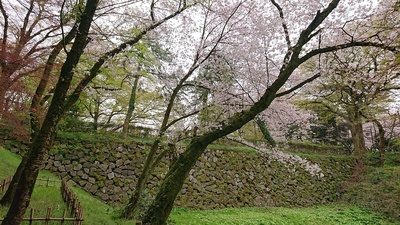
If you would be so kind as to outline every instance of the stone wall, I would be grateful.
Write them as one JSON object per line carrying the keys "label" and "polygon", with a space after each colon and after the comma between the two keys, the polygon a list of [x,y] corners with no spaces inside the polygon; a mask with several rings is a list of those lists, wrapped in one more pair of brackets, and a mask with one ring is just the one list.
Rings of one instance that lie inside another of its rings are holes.
{"label": "stone wall", "polygon": [[[221,150],[207,150],[202,156],[190,173],[176,201],[175,206],[188,208],[207,209],[230,207],[259,206],[304,206],[329,202],[338,198],[340,194],[340,186],[342,181],[348,178],[352,171],[353,161],[349,158],[322,157],[309,164],[317,163],[318,171],[311,172],[307,165],[297,158],[296,160],[289,159],[283,160],[273,154],[262,154],[254,152],[245,152]],[[104,139],[100,140],[76,139],[59,137],[57,143],[46,159],[45,169],[49,170],[68,179],[70,183],[77,184],[109,204],[122,204],[127,202],[129,193],[134,189],[135,183],[140,173],[148,146],[134,142],[130,142]],[[159,184],[158,181],[164,176],[170,165],[169,159],[164,159],[151,176],[148,186],[150,197]]]}

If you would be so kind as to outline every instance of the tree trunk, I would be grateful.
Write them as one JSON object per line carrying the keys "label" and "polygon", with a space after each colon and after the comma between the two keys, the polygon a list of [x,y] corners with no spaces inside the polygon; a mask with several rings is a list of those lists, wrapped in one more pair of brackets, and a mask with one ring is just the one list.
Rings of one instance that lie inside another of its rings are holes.
{"label": "tree trunk", "polygon": [[277,146],[275,141],[270,134],[268,129],[264,121],[257,117],[256,116],[255,121],[263,135],[264,139],[273,147]]}
{"label": "tree trunk", "polygon": [[[255,118],[258,114],[268,108],[277,95],[278,90],[285,84],[296,68],[310,57],[319,53],[315,52],[301,58],[299,56],[305,44],[310,41],[310,37],[315,30],[338,4],[340,0],[332,0],[330,4],[321,12],[317,13],[315,17],[308,27],[301,32],[297,44],[285,55],[284,64],[280,70],[277,78],[265,91],[261,98],[248,109],[237,113],[223,122],[219,128],[206,133],[197,138],[194,138],[185,151],[178,158],[168,172],[154,200],[146,212],[143,220],[144,224],[161,225],[166,224],[167,219],[172,209],[174,201],[190,171],[195,164],[197,160],[204,151],[208,145],[219,138],[223,137],[239,129],[244,125]],[[301,85],[296,86],[296,88],[284,92],[281,96],[289,93],[305,84],[306,82]]]}
{"label": "tree trunk", "polygon": [[41,126],[39,113],[45,101],[43,101],[43,96],[45,92],[47,85],[57,57],[65,45],[70,43],[72,41],[76,34],[78,22],[77,20],[76,22],[68,34],[59,42],[54,47],[47,60],[42,76],[34,94],[31,103],[29,111],[30,111],[31,123],[31,141],[33,141],[36,135],[39,131]]}
{"label": "tree trunk", "polygon": [[138,75],[135,76],[134,84],[132,87],[131,92],[127,113],[124,121],[123,128],[123,132],[124,134],[128,133],[129,125],[133,112],[135,108],[136,93],[140,76]]}
{"label": "tree trunk", "polygon": [[385,131],[382,124],[377,120],[373,120],[373,122],[377,125],[379,133],[378,134],[379,137],[378,142],[378,147],[380,154],[380,162],[381,166],[383,166],[385,162]]}
{"label": "tree trunk", "polygon": [[154,200],[147,211],[143,219],[143,224],[160,225],[166,224],[166,222],[172,209],[174,201],[191,169],[209,144],[218,139],[241,128],[245,124],[254,119],[256,115],[268,107],[275,97],[275,93],[283,83],[276,81],[275,86],[271,86],[265,93],[263,97],[248,110],[236,114],[230,118],[226,125],[220,129],[211,131],[198,138],[195,138],[182,154],[177,159],[168,172]]}
{"label": "tree trunk", "polygon": [[5,87],[1,87],[2,86],[4,85],[0,85],[0,115],[0,119],[3,119],[3,115],[4,113],[2,112],[6,111],[5,106],[6,99],[5,98],[6,92]]}
{"label": "tree trunk", "polygon": [[208,144],[212,143],[212,139],[205,142],[201,140],[196,140],[190,144],[185,153],[180,156],[175,162],[169,171],[153,203],[148,210],[143,220],[144,224],[160,225],[165,224],[173,207],[174,200],[182,188],[183,184],[191,169],[195,164],[198,159],[204,151]]}
{"label": "tree trunk", "polygon": [[11,68],[5,63],[0,63],[1,68],[0,77],[0,119],[4,118],[3,117],[3,113],[8,110],[8,107],[6,103],[6,94],[12,85],[12,80],[11,78],[14,71],[15,73],[15,70]]}
{"label": "tree trunk", "polygon": [[93,115],[93,130],[96,131],[98,130],[98,122],[100,115],[100,107],[101,103],[100,98],[99,96],[98,99],[95,100],[95,103]]}
{"label": "tree trunk", "polygon": [[124,208],[122,214],[121,212],[121,217],[126,219],[130,219],[137,218],[138,214],[139,206],[139,202],[140,200],[150,173],[152,169],[152,165],[154,165],[154,159],[160,143],[160,138],[157,138],[152,145],[149,154],[146,159],[143,169],[137,181],[133,195],[130,198],[128,203]]}
{"label": "tree trunk", "polygon": [[352,126],[351,133],[354,146],[354,153],[357,157],[360,156],[364,155],[366,152],[365,142],[363,130],[361,121],[357,121],[352,124]]}
{"label": "tree trunk", "polygon": [[[129,200],[128,204],[124,209],[121,215],[122,218],[131,219],[137,216],[138,204],[140,199],[149,175],[151,171],[155,166],[157,162],[156,155],[161,139],[164,135],[164,134],[168,127],[168,123],[174,103],[175,99],[177,98],[178,94],[184,83],[190,76],[194,72],[194,68],[191,68],[187,74],[182,78],[178,84],[174,89],[169,100],[158,135],[156,140],[154,141],[149,153],[147,156],[143,169],[143,170],[138,179],[134,193]],[[161,160],[161,155],[159,155],[157,160]]]}
{"label": "tree trunk", "polygon": [[24,156],[16,171],[14,174],[9,186],[6,192],[0,201],[0,205],[7,205],[11,204],[15,194],[18,184],[20,178],[23,170],[24,169],[27,162],[27,156]]}
{"label": "tree trunk", "polygon": [[2,225],[17,225],[21,224],[23,216],[29,204],[39,170],[43,162],[44,155],[47,153],[52,144],[56,129],[56,126],[60,119],[63,113],[63,108],[68,90],[70,86],[74,70],[85,47],[87,42],[87,37],[99,0],[88,0],[84,11],[81,17],[81,22],[79,26],[79,31],[74,43],[70,51],[67,55],[66,61],[63,65],[60,73],[60,77],[57,83],[54,96],[41,129],[32,143],[25,167],[24,168],[20,179],[18,183],[15,195],[9,210],[5,218],[2,223]]}
{"label": "tree trunk", "polygon": [[23,170],[21,176],[17,185],[16,191],[11,205],[9,210],[2,224],[3,225],[17,225],[21,224],[23,216],[30,202],[30,198],[35,184],[39,169],[42,163],[44,152],[45,151],[41,150],[46,148],[46,146],[50,146],[50,139],[49,135],[50,134],[49,130],[45,133],[43,132],[37,140],[41,141],[36,143],[32,148],[28,158],[27,159],[26,165]]}
{"label": "tree trunk", "polygon": [[360,177],[364,167],[363,158],[365,155],[366,151],[364,135],[362,126],[361,119],[356,119],[351,125],[351,131],[354,148],[354,152],[353,154],[355,155],[356,165],[355,170],[352,177],[353,181],[358,181]]}
{"label": "tree trunk", "polygon": [[[45,69],[43,75],[37,88],[34,96],[32,100],[30,108],[31,124],[31,142],[35,139],[35,135],[36,136],[40,129],[39,117],[38,113],[41,106],[41,100],[49,79],[50,73],[52,70],[55,60],[65,43],[70,43],[75,36],[77,28],[76,23],[74,26],[65,38],[56,45],[50,55],[46,63]],[[6,205],[11,204],[13,198],[21,175],[27,161],[27,155],[30,153],[26,153],[13,176],[12,180],[6,192],[0,201],[0,205]]]}

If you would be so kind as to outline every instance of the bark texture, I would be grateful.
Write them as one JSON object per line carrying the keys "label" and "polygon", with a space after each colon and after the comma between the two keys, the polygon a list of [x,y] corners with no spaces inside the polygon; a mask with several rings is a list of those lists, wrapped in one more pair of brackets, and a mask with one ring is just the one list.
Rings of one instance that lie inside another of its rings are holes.
{"label": "bark texture", "polygon": [[60,119],[63,113],[63,108],[68,90],[71,82],[75,67],[78,63],[79,59],[82,54],[87,42],[87,37],[99,0],[89,0],[86,4],[85,9],[81,17],[81,22],[79,25],[78,32],[71,50],[68,54],[65,62],[61,70],[60,77],[57,83],[54,96],[45,119],[39,133],[38,133],[31,146],[26,165],[22,172],[21,177],[18,183],[14,198],[9,210],[2,224],[3,225],[17,225],[21,224],[23,216],[29,204],[38,173],[44,157],[51,145],[56,131],[56,126]]}
{"label": "bark texture", "polygon": [[141,76],[137,75],[135,77],[134,83],[132,87],[129,102],[127,113],[124,121],[123,128],[123,133],[128,133],[129,125],[130,122],[135,108],[136,95],[138,84],[140,77]]}

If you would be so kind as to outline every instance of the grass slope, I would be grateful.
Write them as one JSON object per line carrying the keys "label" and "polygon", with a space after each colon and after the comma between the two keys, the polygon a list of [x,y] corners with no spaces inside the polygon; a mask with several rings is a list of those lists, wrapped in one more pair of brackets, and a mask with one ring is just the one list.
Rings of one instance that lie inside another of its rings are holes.
{"label": "grass slope", "polygon": [[369,157],[372,157],[367,161],[370,163],[357,182],[350,182],[346,185],[346,189],[343,198],[344,201],[364,207],[369,208],[376,212],[378,212],[388,218],[400,221],[400,153],[385,153],[386,161],[384,166],[377,166],[379,163],[379,157],[373,154]]}
{"label": "grass slope", "polygon": [[[333,225],[340,224],[350,224],[379,225],[400,224],[400,223],[392,223],[379,215],[364,208],[350,205],[342,205],[332,204],[332,205],[304,208],[252,208],[230,209],[203,211],[196,210],[174,209],[168,224],[185,225],[191,224],[196,225],[216,224],[227,225],[241,224],[254,225],[280,224],[278,225],[315,224]],[[108,224],[123,225],[133,224],[135,222],[118,219],[118,209],[107,205],[83,190],[76,187],[72,188],[78,197],[84,209],[84,225],[110,225]],[[49,187],[35,187],[31,203],[31,206],[36,209],[35,215],[44,215],[48,207],[53,209],[52,218],[60,214],[65,206],[60,196],[59,188]],[[0,147],[0,180],[13,174],[21,159],[18,156]],[[42,177],[50,177],[50,179],[59,179],[43,170],[39,176]],[[0,216],[2,217],[7,213],[8,207],[0,207]]]}

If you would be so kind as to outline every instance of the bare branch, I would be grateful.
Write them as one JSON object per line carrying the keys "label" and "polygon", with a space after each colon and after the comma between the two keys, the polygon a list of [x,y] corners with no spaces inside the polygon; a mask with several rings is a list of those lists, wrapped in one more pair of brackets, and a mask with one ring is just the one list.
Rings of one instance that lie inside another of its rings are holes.
{"label": "bare branch", "polygon": [[153,23],[155,22],[154,7],[155,4],[154,0],[152,0],[150,7],[150,13],[151,19]]}
{"label": "bare branch", "polygon": [[400,46],[394,46],[396,47],[386,45],[382,43],[369,42],[365,41],[353,41],[355,42],[351,42],[323,48],[321,48],[310,51],[306,54],[300,58],[300,62],[302,63],[306,61],[312,57],[319,54],[336,51],[337,50],[344,49],[352,47],[361,46],[368,46],[375,47],[387,50],[397,54],[399,53],[399,50],[398,50]]}
{"label": "bare branch", "polygon": [[197,111],[193,111],[193,112],[183,116],[172,121],[168,124],[166,125],[166,129],[167,129],[176,123],[184,119],[194,115],[200,112],[198,111],[200,110],[195,110]]}
{"label": "bare branch", "polygon": [[288,94],[304,86],[304,85],[313,81],[322,75],[319,73],[318,73],[313,76],[303,81],[290,89],[276,94],[276,97],[280,97]]}
{"label": "bare branch", "polygon": [[2,0],[0,0],[0,10],[4,18],[3,36],[2,44],[2,48],[1,48],[4,55],[5,51],[7,42],[8,30],[8,15],[4,8]]}
{"label": "bare branch", "polygon": [[145,35],[150,31],[158,27],[165,22],[173,18],[194,5],[186,5],[175,12],[169,15],[147,27],[141,31],[133,38],[121,44],[117,47],[110,51],[105,53],[104,55],[100,57],[90,70],[89,74],[82,79],[73,92],[69,97],[63,109],[66,110],[69,108],[78,100],[79,96],[83,90],[89,83],[93,79],[97,76],[99,70],[106,61],[107,60],[118,54],[128,47],[138,42]]}
{"label": "bare branch", "polygon": [[278,9],[279,13],[279,15],[282,21],[282,26],[284,31],[286,42],[289,50],[291,47],[291,43],[288,29],[283,12],[283,10],[279,4],[274,0],[271,0],[272,4]]}

